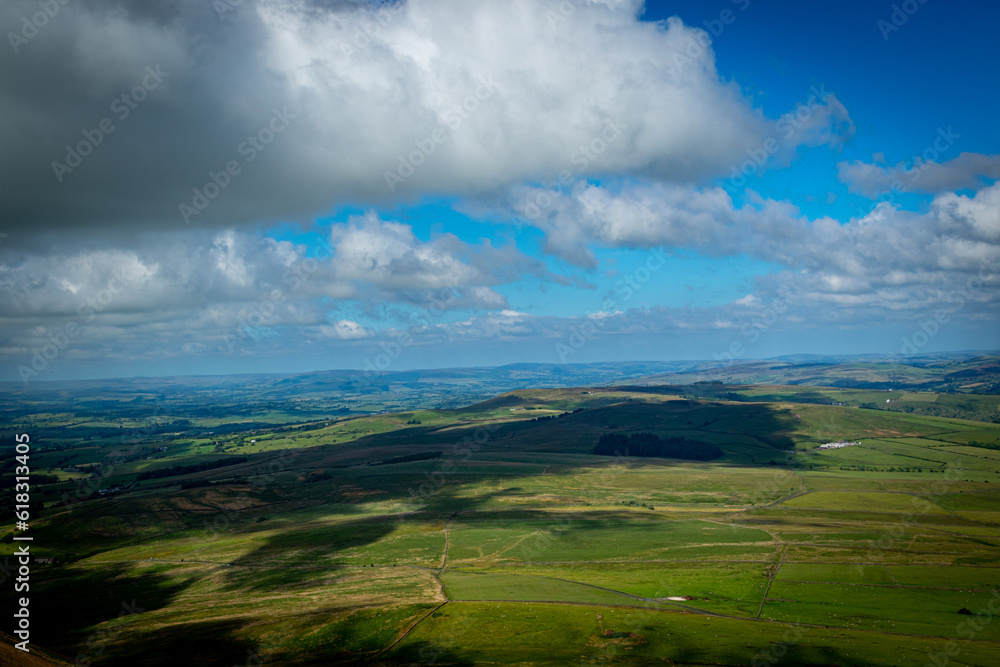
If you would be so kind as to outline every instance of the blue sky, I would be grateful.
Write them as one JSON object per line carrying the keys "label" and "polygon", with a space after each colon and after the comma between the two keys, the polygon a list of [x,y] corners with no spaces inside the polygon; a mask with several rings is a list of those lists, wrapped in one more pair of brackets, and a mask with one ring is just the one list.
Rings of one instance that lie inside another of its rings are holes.
{"label": "blue sky", "polygon": [[[878,21],[892,22],[894,3],[847,1],[828,8],[806,3],[753,3],[712,42],[720,73],[739,84],[769,116],[779,116],[805,99],[811,86],[822,87],[835,94],[849,110],[858,132],[835,159],[823,150],[803,151],[794,168],[769,173],[753,186],[765,195],[793,201],[812,217],[831,213],[843,218],[871,205],[867,199],[850,195],[845,185],[837,179],[836,160],[867,160],[880,151],[891,164],[918,156],[933,142],[938,127],[951,127],[963,137],[942,158],[947,159],[962,151],[996,152],[1000,137],[995,119],[998,89],[989,82],[1000,58],[991,44],[998,13],[997,7],[971,2],[946,3],[926,2],[896,30],[883,29]],[[675,2],[648,3],[645,18],[656,21],[675,13],[692,26],[716,19],[725,3]],[[839,197],[833,204],[804,195],[825,189]],[[928,200],[914,197],[904,203],[914,209]]]}
{"label": "blue sky", "polygon": [[[975,2],[841,2],[835,6],[783,1],[512,0],[484,5],[438,0],[372,4],[342,0],[306,12],[297,1],[251,2],[222,16],[193,1],[158,9],[132,0],[108,0],[83,7],[68,6],[31,39],[13,37],[0,66],[12,88],[3,140],[11,148],[4,207],[10,213],[0,248],[5,294],[0,313],[0,354],[7,379],[363,368],[383,370],[458,365],[648,359],[752,358],[797,353],[905,353],[1000,348],[997,323],[1000,138],[996,125],[998,53],[994,43],[1000,8]],[[94,129],[123,93],[136,107],[107,134]],[[18,0],[0,11],[2,25],[17,27],[34,4]],[[155,63],[167,73],[162,80],[145,77]]]}

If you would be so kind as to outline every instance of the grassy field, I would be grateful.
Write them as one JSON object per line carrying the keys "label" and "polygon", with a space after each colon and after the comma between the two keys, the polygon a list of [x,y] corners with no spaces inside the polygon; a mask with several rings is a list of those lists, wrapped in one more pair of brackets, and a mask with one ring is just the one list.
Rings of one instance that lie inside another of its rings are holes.
{"label": "grassy field", "polygon": [[[58,561],[31,565],[32,641],[71,664],[78,659],[97,665],[174,665],[178,645],[190,664],[593,664],[920,665],[946,655],[950,665],[996,665],[1000,645],[1000,463],[992,451],[967,443],[1000,441],[1000,426],[989,423],[794,401],[793,390],[771,402],[696,398],[655,388],[525,389],[458,410],[432,410],[328,420],[226,435],[158,434],[155,445],[97,441],[33,456],[34,470],[61,480],[32,490],[46,505],[32,519],[32,554]],[[686,437],[721,447],[725,456],[711,461],[595,456],[592,448],[603,433],[642,431]],[[138,472],[221,459],[233,464],[137,481]],[[825,442],[849,439],[863,444],[838,450],[817,450]],[[10,563],[15,546],[7,540],[0,553]],[[83,473],[63,469],[100,464]]]}

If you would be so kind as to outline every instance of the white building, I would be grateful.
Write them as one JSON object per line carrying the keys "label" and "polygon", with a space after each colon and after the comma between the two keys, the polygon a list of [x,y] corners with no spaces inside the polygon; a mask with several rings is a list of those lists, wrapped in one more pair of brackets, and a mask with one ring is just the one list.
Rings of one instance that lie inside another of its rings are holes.
{"label": "white building", "polygon": [[850,446],[860,445],[860,442],[848,441],[840,441],[838,442],[833,442],[824,444],[819,446],[819,449],[835,449],[842,448]]}

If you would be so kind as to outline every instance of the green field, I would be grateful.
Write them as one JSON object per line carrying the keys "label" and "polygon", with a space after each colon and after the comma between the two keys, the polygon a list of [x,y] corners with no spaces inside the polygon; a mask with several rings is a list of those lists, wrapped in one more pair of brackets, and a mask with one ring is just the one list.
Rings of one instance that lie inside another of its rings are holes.
{"label": "green field", "polygon": [[947,514],[944,510],[933,503],[918,496],[895,493],[875,493],[855,491],[847,492],[825,491],[815,491],[789,500],[782,504],[786,507],[871,512],[886,512],[928,514]]}
{"label": "green field", "polygon": [[[95,665],[176,665],[170,647],[184,645],[193,664],[521,664],[924,665],[949,649],[949,665],[995,665],[1000,646],[1000,472],[992,450],[965,444],[1000,440],[1000,427],[992,423],[801,402],[790,387],[773,402],[691,398],[663,388],[612,388],[519,390],[470,407],[341,418],[220,435],[186,430],[156,434],[155,446],[97,440],[33,454],[36,471],[56,479],[34,489],[33,554],[58,559],[32,568],[33,642],[72,663],[78,655]],[[721,447],[725,455],[712,461],[596,456],[592,449],[603,432],[675,434]],[[221,459],[233,464],[139,480],[136,473]],[[863,445],[820,452],[819,443],[859,439]],[[6,537],[2,554],[9,558],[15,548]]]}

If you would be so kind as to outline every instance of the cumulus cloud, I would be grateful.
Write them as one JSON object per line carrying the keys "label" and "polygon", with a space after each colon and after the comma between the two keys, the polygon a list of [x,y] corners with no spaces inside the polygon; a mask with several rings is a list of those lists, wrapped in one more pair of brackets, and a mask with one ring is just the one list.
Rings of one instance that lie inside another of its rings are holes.
{"label": "cumulus cloud", "polygon": [[[667,248],[694,250],[700,255],[723,258],[745,254],[775,264],[775,271],[753,278],[750,293],[715,306],[638,306],[633,302],[635,289],[616,288],[595,299],[591,310],[575,316],[562,317],[505,312],[474,316],[459,322],[420,328],[421,344],[471,344],[475,341],[543,341],[551,351],[561,342],[566,361],[578,360],[573,345],[600,339],[599,347],[619,341],[671,340],[678,336],[701,336],[725,351],[733,341],[745,347],[767,336],[774,342],[784,336],[831,336],[831,332],[867,331],[875,321],[883,328],[912,332],[922,322],[935,321],[934,326],[976,326],[996,320],[1000,311],[1000,245],[1000,183],[970,196],[946,194],[936,197],[926,213],[912,213],[883,203],[867,216],[844,223],[828,218],[811,220],[787,203],[758,198],[738,209],[721,189],[701,190],[672,185],[629,183],[612,189],[583,183],[552,201],[553,216],[542,229],[555,235],[547,239],[556,253],[569,244],[568,256],[595,248]],[[899,348],[898,337],[879,344]]]}
{"label": "cumulus cloud", "polygon": [[[657,246],[671,246],[705,248],[719,245],[734,216],[732,200],[722,188],[700,189],[682,185],[630,184],[615,189],[580,182],[570,192],[558,192],[534,186],[520,186],[512,189],[510,203],[514,213],[520,217],[535,218],[535,224],[546,233],[545,249],[577,265],[594,268],[598,263],[588,245],[593,244],[608,247],[646,248]],[[539,204],[544,204],[544,215],[533,215]]]}
{"label": "cumulus cloud", "polygon": [[[0,204],[23,235],[11,235],[11,244],[38,230],[93,226],[160,228],[184,225],[181,204],[196,210],[190,224],[233,226],[257,221],[310,220],[345,203],[377,203],[429,193],[467,194],[556,177],[564,169],[583,176],[628,172],[665,181],[690,181],[724,174],[774,133],[774,127],[734,85],[718,77],[711,48],[702,48],[691,63],[679,68],[676,59],[694,41],[707,44],[704,32],[673,19],[660,25],[639,21],[640,0],[594,0],[556,5],[538,0],[474,3],[457,0],[419,0],[375,5],[299,0],[249,0],[220,18],[209,3],[181,0],[151,5],[131,0],[65,4],[47,26],[0,66],[6,84],[0,102],[6,122],[0,130],[0,147],[11,157],[0,170],[5,186]],[[790,137],[790,145],[831,142],[846,111],[831,97]],[[34,0],[15,0],[0,7],[0,23],[13,26],[38,9]],[[387,186],[387,172],[402,179]],[[100,130],[105,117],[114,129]]]}
{"label": "cumulus cloud", "polygon": [[317,298],[420,304],[448,289],[455,295],[446,308],[473,307],[499,310],[507,303],[493,288],[528,275],[565,284],[565,278],[549,272],[541,261],[526,256],[511,245],[497,247],[487,240],[469,245],[452,234],[439,234],[427,242],[418,238],[409,225],[382,219],[370,212],[330,226],[329,243],[315,238],[312,247],[232,229],[213,232],[149,234],[141,244],[115,248],[105,237],[86,244],[54,241],[43,250],[0,248],[0,311],[6,319],[71,316],[111,288],[115,295],[113,303],[103,304],[104,314],[136,312],[151,313],[253,302],[269,298],[274,289],[298,300]]}
{"label": "cumulus cloud", "polygon": [[958,156],[945,162],[926,161],[919,159],[901,162],[892,167],[880,164],[857,161],[838,163],[838,175],[841,181],[848,185],[850,191],[873,199],[890,192],[914,192],[935,194],[963,190],[978,190],[1000,177],[1000,155],[992,155],[964,152]]}
{"label": "cumulus cloud", "polygon": [[408,225],[392,222],[383,222],[373,212],[361,217],[352,218],[346,225],[334,227],[331,233],[332,242],[336,249],[336,274],[345,280],[362,281],[387,289],[437,288],[466,284],[487,279],[483,272],[461,260],[459,253],[466,249],[464,244],[453,235],[447,234],[428,243],[420,242]]}
{"label": "cumulus cloud", "polygon": [[381,220],[373,211],[361,216],[351,217],[345,224],[335,226],[331,233],[334,255],[330,267],[332,276],[338,284],[349,284],[369,303],[396,301],[426,307],[433,304],[439,309],[474,308],[489,310],[507,308],[507,300],[492,287],[532,277],[567,285],[569,279],[548,271],[540,260],[530,258],[512,245],[496,247],[487,239],[474,246],[464,242],[453,234],[443,233],[426,242],[419,240],[409,225]]}
{"label": "cumulus cloud", "polygon": [[[956,292],[990,266],[1000,243],[999,156],[967,153],[941,163],[840,162],[840,177],[852,190],[872,197],[891,188],[935,194],[925,212],[906,212],[884,203],[859,220],[809,219],[790,203],[746,193],[738,207],[731,196],[743,173],[790,165],[804,146],[838,149],[854,135],[850,114],[835,96],[817,86],[785,113],[769,119],[736,84],[718,75],[708,33],[675,20],[641,22],[642,0],[468,2],[464,0],[249,0],[221,5],[195,0],[96,0],[64,4],[39,34],[16,42],[13,56],[1,59],[0,132],[3,227],[0,272],[0,354],[18,360],[77,327],[60,359],[88,362],[247,356],[284,358],[375,345],[406,329],[417,333],[413,345],[461,343],[480,352],[484,341],[553,341],[585,326],[620,336],[734,331],[792,301],[798,310],[781,321],[800,326],[888,321],[954,305]],[[597,276],[602,249],[678,248],[711,258],[750,256],[774,268],[731,303],[707,307],[642,307],[596,295],[593,310],[567,317],[528,313],[529,293],[553,286],[591,289],[578,275]],[[375,211],[312,227],[347,210],[405,211],[426,202],[449,202],[473,219],[458,236],[432,224],[430,237]],[[479,221],[516,216],[537,227],[509,242],[468,237]],[[961,292],[962,317],[996,319],[996,290]],[[14,26],[37,11],[37,0],[14,0],[0,5],[0,24]],[[314,230],[308,244],[284,240],[295,223]],[[573,277],[554,273],[555,257],[569,263]]]}
{"label": "cumulus cloud", "polygon": [[[668,248],[693,250],[706,257],[746,255],[785,267],[760,285],[770,292],[792,288],[829,307],[867,307],[891,309],[918,309],[943,300],[948,292],[993,262],[1000,252],[1000,183],[983,189],[971,197],[949,193],[936,196],[926,213],[912,213],[882,203],[866,217],[843,223],[828,217],[810,220],[789,203],[751,196],[748,204],[737,208],[724,189],[630,182],[614,187],[580,183],[567,192],[545,191],[549,198],[549,213],[536,224],[546,233],[545,246],[552,253],[585,266],[595,263],[593,248]],[[537,187],[516,190],[512,203],[515,212],[523,212],[525,204],[537,200]],[[996,308],[995,294],[977,294],[977,301]]]}
{"label": "cumulus cloud", "polygon": [[[555,198],[544,224],[547,248],[570,258],[597,248],[673,248],[721,258],[745,254],[775,264],[775,272],[756,278],[752,292],[725,305],[637,308],[625,298],[595,299],[592,311],[571,317],[533,315],[514,310],[497,288],[532,275],[539,281],[559,281],[538,261],[511,247],[468,243],[448,233],[421,240],[408,225],[368,213],[331,226],[328,244],[317,236],[312,247],[237,230],[150,235],[143,244],[119,248],[107,244],[63,242],[41,252],[15,247],[0,248],[0,344],[8,358],[23,363],[72,323],[79,332],[62,356],[63,362],[161,360],[224,353],[235,355],[300,354],[329,344],[355,346],[393,338],[387,324],[395,318],[422,345],[509,341],[558,341],[590,322],[602,336],[736,332],[783,308],[782,326],[853,326],[866,322],[904,322],[927,313],[946,312],[968,320],[997,319],[1000,236],[1000,183],[968,195],[939,194],[924,213],[912,213],[882,203],[869,215],[843,224],[830,218],[808,219],[788,203],[751,197],[749,203],[737,208],[723,189],[631,182],[610,188],[583,183]],[[463,319],[441,317],[447,311],[464,311]],[[354,312],[382,325],[364,324]]]}
{"label": "cumulus cloud", "polygon": [[76,342],[63,358],[87,358],[97,350],[113,359],[127,353],[137,357],[213,351],[245,351],[297,340],[359,341],[374,335],[373,329],[343,315],[352,311],[386,315],[386,307],[432,309],[438,318],[447,311],[506,309],[508,301],[495,288],[530,274],[542,281],[563,279],[548,272],[540,261],[529,258],[512,246],[495,247],[492,243],[469,244],[450,234],[440,234],[425,242],[417,237],[409,225],[383,220],[371,213],[332,225],[327,242],[317,235],[310,245],[277,240],[245,230],[156,233],[123,248],[108,245],[106,238],[81,245],[74,241],[55,242],[42,251],[12,247],[0,248],[0,342],[10,356],[27,355],[70,325]]}
{"label": "cumulus cloud", "polygon": [[371,337],[374,333],[356,322],[349,320],[340,320],[330,325],[325,325],[319,328],[325,337],[347,340]]}

